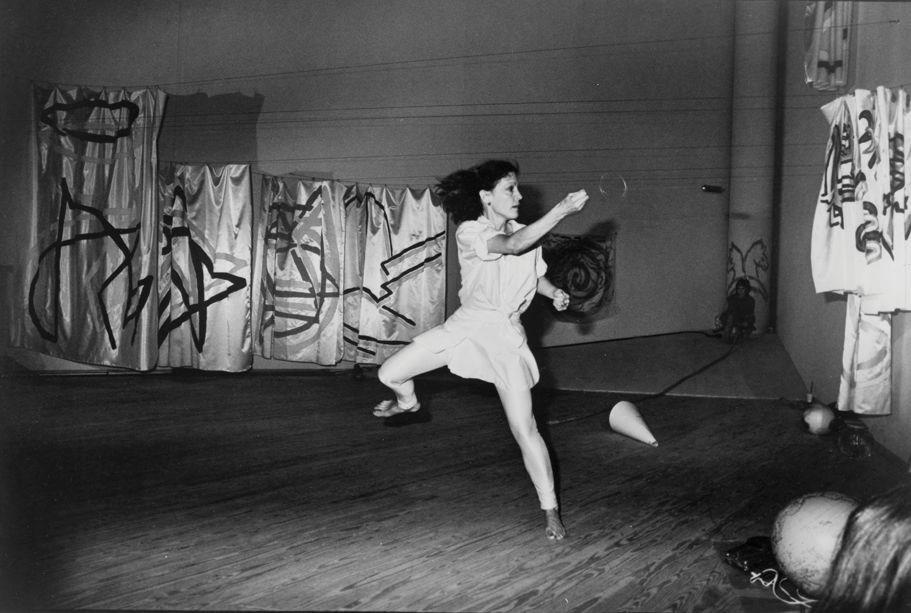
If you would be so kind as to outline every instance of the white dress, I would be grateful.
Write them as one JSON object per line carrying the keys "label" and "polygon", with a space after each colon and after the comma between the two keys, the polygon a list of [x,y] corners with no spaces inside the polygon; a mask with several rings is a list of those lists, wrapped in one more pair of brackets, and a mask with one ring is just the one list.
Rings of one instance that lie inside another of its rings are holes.
{"label": "white dress", "polygon": [[507,220],[506,232],[497,230],[482,216],[476,220],[463,222],[456,231],[458,254],[461,271],[460,307],[442,324],[415,337],[414,341],[435,353],[446,352],[447,366],[452,373],[462,377],[484,380],[507,389],[530,389],[540,379],[537,364],[528,346],[520,316],[529,306],[536,292],[538,279],[547,269],[539,246],[518,256],[487,252],[487,240],[498,234],[511,234],[524,226],[516,222]]}

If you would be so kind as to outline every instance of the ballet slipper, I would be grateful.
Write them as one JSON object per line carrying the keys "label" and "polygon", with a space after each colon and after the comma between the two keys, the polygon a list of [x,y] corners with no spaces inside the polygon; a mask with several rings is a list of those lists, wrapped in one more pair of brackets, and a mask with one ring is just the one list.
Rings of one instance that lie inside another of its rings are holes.
{"label": "ballet slipper", "polygon": [[566,534],[565,528],[558,514],[558,510],[555,508],[545,510],[546,522],[545,535],[550,540],[562,540]]}
{"label": "ballet slipper", "polygon": [[376,405],[373,410],[373,415],[377,417],[382,417],[386,418],[403,413],[416,412],[420,409],[420,403],[416,402],[412,407],[402,408],[395,399],[391,400],[385,400]]}

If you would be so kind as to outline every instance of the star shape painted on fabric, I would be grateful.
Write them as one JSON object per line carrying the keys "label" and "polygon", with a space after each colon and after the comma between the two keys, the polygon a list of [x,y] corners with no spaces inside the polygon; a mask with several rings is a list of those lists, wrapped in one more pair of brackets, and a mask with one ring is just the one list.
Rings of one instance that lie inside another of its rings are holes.
{"label": "star shape painted on fabric", "polygon": [[[159,346],[171,331],[181,326],[184,322],[189,321],[194,346],[199,353],[203,350],[207,332],[208,307],[226,298],[247,286],[247,279],[227,272],[218,272],[214,270],[214,263],[200,244],[194,240],[189,228],[184,225],[171,229],[170,238],[172,242],[178,239],[186,239],[189,250],[191,271],[189,282],[194,285],[186,287],[181,276],[173,273],[173,264],[171,279],[172,286],[178,293],[183,305],[183,312],[176,317],[172,317],[159,328]],[[181,206],[186,207],[186,199],[183,189],[179,186],[174,189],[174,201],[180,201]],[[169,246],[173,257],[173,244]],[[215,280],[224,282],[218,284]]]}

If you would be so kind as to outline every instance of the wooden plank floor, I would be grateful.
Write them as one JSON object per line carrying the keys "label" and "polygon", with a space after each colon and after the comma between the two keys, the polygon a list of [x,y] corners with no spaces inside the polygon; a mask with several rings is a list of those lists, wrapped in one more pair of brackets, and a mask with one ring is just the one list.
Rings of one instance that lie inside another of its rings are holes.
{"label": "wooden plank floor", "polygon": [[337,375],[263,374],[238,375],[9,376],[1,379],[3,408],[0,438],[3,610],[31,609],[162,610],[561,611],[792,611],[723,562],[721,552],[753,535],[768,535],[775,514],[792,498],[813,490],[836,490],[860,498],[907,478],[904,469],[882,455],[854,461],[838,451],[833,440],[804,433],[799,409],[780,401],[663,397],[640,402],[640,411],[661,444],[655,449],[607,430],[605,414],[578,420],[563,420],[610,407],[622,396],[607,393],[542,391],[537,394],[541,425],[555,453],[567,540],[555,544],[544,539],[542,515],[492,388],[440,378],[421,379],[420,390],[431,402],[432,422],[396,429],[386,428],[368,410],[383,394],[376,379]]}

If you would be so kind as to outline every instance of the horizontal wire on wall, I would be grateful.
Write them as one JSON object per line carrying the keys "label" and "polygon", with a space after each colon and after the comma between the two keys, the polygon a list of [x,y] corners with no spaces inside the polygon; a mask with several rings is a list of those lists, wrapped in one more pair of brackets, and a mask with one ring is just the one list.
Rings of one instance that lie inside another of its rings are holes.
{"label": "horizontal wire on wall", "polygon": [[[248,111],[167,113],[161,118],[171,127],[195,133],[235,127],[245,119],[262,130],[304,128],[319,124],[346,129],[378,126],[356,122],[396,122],[399,129],[404,121],[416,126],[429,121],[447,121],[456,126],[471,126],[484,119],[535,121],[543,117],[562,122],[561,126],[600,124],[611,116],[730,113],[732,103],[744,112],[773,110],[769,95],[734,96],[621,97],[523,100],[428,104],[355,105],[347,107],[334,105]],[[158,83],[157,87],[228,83],[311,76],[356,74],[422,67],[432,68],[447,64],[458,66],[465,63],[578,60],[578,53],[616,53],[620,50],[641,54],[643,47],[651,46],[653,52],[666,45],[674,45],[675,56],[700,54],[700,49],[683,49],[688,45],[715,44],[744,37],[778,35],[774,30],[630,41],[614,41],[591,44],[468,54],[267,72],[212,78]],[[694,145],[654,145],[646,147],[597,147],[566,149],[516,149],[499,152],[449,152],[331,156],[306,155],[283,157],[267,157],[231,163],[339,163],[386,159],[409,160],[499,156],[515,158],[561,154],[605,154],[635,151],[638,157],[707,150],[711,147]],[[730,167],[679,167],[661,165],[647,168],[620,170],[629,173],[699,172],[698,176],[732,177]],[[809,91],[805,94],[789,95],[784,110],[819,112],[820,93]],[[572,171],[576,174],[551,172],[536,179],[540,184],[553,184],[573,180],[586,171]],[[348,179],[367,182],[374,178],[386,183],[407,179],[414,182],[434,180],[426,175],[408,176],[388,176]],[[571,108],[582,105],[625,105],[662,105],[670,108],[633,109]],[[764,167],[738,167],[733,170],[751,177],[766,176]],[[889,27],[901,22],[896,19],[855,24],[856,27]],[[791,167],[790,177],[818,176],[818,172],[794,173],[793,169],[818,167],[808,164]],[[668,181],[683,182],[675,178],[653,178],[656,186]],[[30,122],[26,119],[3,118],[2,123]],[[736,145],[737,149],[772,146],[771,145]],[[785,147],[807,147],[815,145],[785,143]],[[325,116],[298,117],[294,115],[318,113]],[[786,30],[792,32],[807,32],[807,27]],[[545,105],[559,107],[555,109],[528,108]],[[722,154],[730,148],[711,146]],[[535,177],[534,173],[525,173],[526,181]],[[195,118],[207,118],[203,121],[186,121]],[[441,113],[446,108],[454,112]]]}
{"label": "horizontal wire on wall", "polygon": [[[347,115],[343,113],[360,109],[352,108],[296,109],[257,111],[167,112],[152,118],[168,122],[173,127],[197,129],[204,128],[233,127],[245,123],[255,124],[264,128],[304,126],[315,124],[363,122],[440,121],[451,121],[458,125],[472,125],[466,120],[493,119],[506,119],[535,120],[540,117],[565,118],[583,125],[585,117],[624,116],[634,115],[651,116],[655,115],[729,113],[731,109],[730,103],[722,98],[718,98],[725,105],[716,107],[692,106],[681,106],[682,101],[699,100],[703,98],[655,100],[674,107],[654,109],[586,109],[542,110],[522,109],[510,111],[501,111],[422,114],[417,112],[405,114]],[[474,108],[507,105],[511,106],[549,104],[541,102],[513,102],[509,103],[470,103],[455,105],[442,105],[435,107],[430,105],[377,107],[373,110],[390,112],[434,108]],[[789,104],[782,107],[786,111],[805,110],[820,113],[820,104]],[[773,104],[750,105],[737,105],[737,111],[774,111]],[[30,118],[0,118],[2,124],[30,123]],[[317,112],[333,115],[317,117],[280,117],[286,115]],[[195,118],[206,118],[202,122]],[[562,103],[566,105],[579,103]],[[606,99],[601,102],[612,102]]]}
{"label": "horizontal wire on wall", "polygon": [[[656,46],[675,45],[674,54],[680,54],[679,44],[688,43],[714,43],[757,36],[777,36],[780,32],[767,30],[755,32],[733,32],[723,34],[630,41],[615,41],[582,45],[549,47],[534,49],[504,51],[399,60],[314,68],[307,68],[198,79],[192,79],[117,86],[126,88],[155,86],[161,87],[226,83],[241,81],[252,81],[310,75],[381,71],[399,69],[412,69],[416,66],[425,64],[432,69],[439,62],[494,61],[501,62],[506,58],[514,59],[524,56],[551,53],[573,53],[596,50],[615,53],[618,48],[629,48],[650,45]],[[855,28],[878,26],[892,26],[900,23],[899,19],[854,23]],[[802,27],[786,29],[785,32],[810,32],[815,28]],[[30,80],[41,81],[38,77],[14,76]],[[630,52],[643,53],[631,48]],[[48,84],[55,80],[43,80]],[[105,85],[96,88],[113,86]]]}
{"label": "horizontal wire on wall", "polygon": [[[709,179],[720,181],[728,175],[722,173],[714,174],[709,173],[684,177],[664,177],[658,176],[640,180],[627,177],[621,173],[628,183],[631,192],[637,189],[668,189],[677,187],[700,190],[702,183]],[[356,183],[403,186],[403,187],[419,185],[424,186],[435,183],[441,177],[430,175],[392,175],[372,176],[367,175],[355,177],[334,177],[330,179],[323,177],[314,177],[318,180],[330,180],[345,183]],[[602,174],[596,171],[584,176],[569,173],[562,175],[552,173],[546,177],[539,177],[534,173],[520,173],[520,184],[535,185],[560,185],[584,183],[598,183]],[[803,173],[785,172],[781,176],[785,178],[807,177],[820,178],[821,172]],[[770,171],[765,173],[753,173],[732,179],[746,178],[755,179],[772,179],[774,174]],[[255,169],[258,174],[277,174]]]}
{"label": "horizontal wire on wall", "polygon": [[[365,64],[282,71],[229,77],[161,83],[160,86],[183,85],[193,85],[241,80],[252,80],[316,74],[326,72],[339,72],[404,68],[412,68],[418,64],[441,62],[463,62],[467,60],[501,60],[506,57],[513,58],[517,56],[558,52],[577,52],[585,50],[615,50],[619,47],[625,47],[649,45],[677,45],[687,42],[705,43],[710,41],[733,40],[737,38],[760,36],[778,36],[778,31],[761,31],[759,32],[743,32],[703,36],[667,38],[641,41],[616,41],[586,45],[566,46],[487,53],[467,54],[434,58],[416,59],[369,63]],[[858,23],[853,27],[866,27],[880,25],[894,25],[901,22],[896,19],[882,21]],[[785,30],[795,32],[808,32],[815,28],[801,27]]]}

